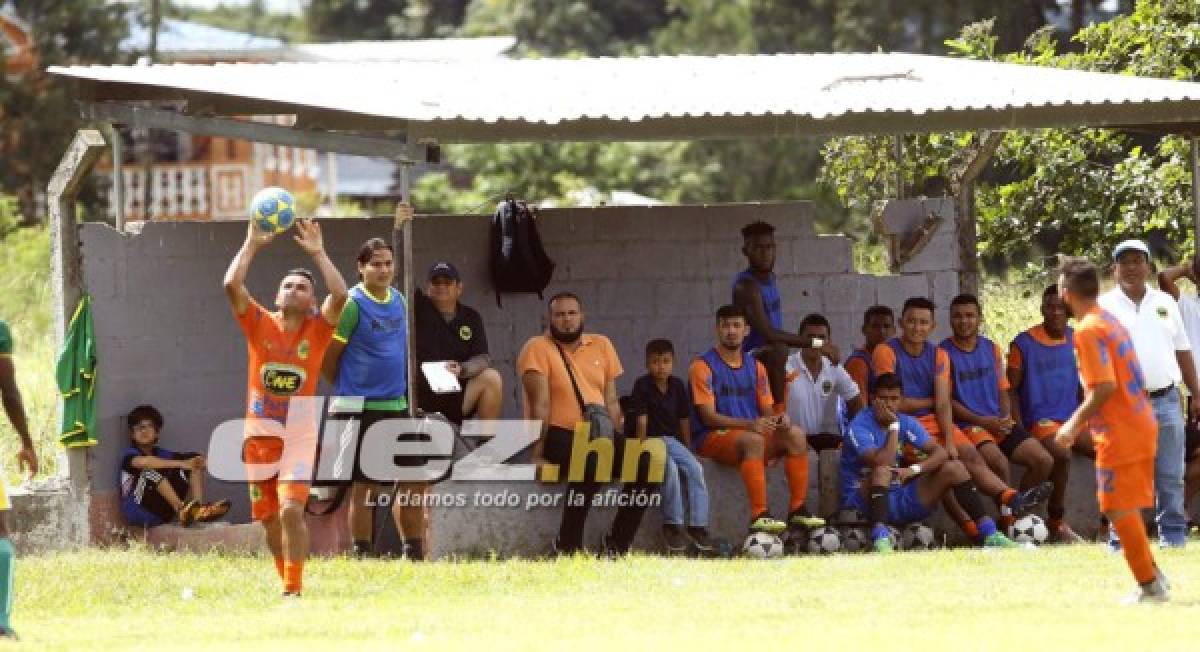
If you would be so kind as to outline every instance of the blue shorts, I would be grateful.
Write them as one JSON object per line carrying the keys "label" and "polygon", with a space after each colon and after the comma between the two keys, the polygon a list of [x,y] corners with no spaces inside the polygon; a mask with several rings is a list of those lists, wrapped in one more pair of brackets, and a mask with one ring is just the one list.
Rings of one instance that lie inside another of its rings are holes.
{"label": "blue shorts", "polygon": [[[917,489],[917,484],[915,480],[903,485],[892,485],[888,492],[888,511],[886,519],[889,524],[896,525],[902,525],[927,519],[933,513],[921,503]],[[865,514],[870,513],[865,499],[859,492],[855,492],[851,500],[847,501],[851,507]]]}
{"label": "blue shorts", "polygon": [[121,511],[127,525],[139,527],[153,527],[164,524],[166,521],[162,516],[152,511],[141,505],[131,501],[124,501],[121,507]]}

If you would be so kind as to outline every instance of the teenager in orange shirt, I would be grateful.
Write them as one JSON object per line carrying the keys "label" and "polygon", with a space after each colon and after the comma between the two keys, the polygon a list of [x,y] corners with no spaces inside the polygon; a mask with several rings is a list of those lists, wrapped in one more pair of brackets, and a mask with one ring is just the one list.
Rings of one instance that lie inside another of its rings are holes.
{"label": "teenager in orange shirt", "polygon": [[1154,465],[1158,427],[1146,393],[1143,376],[1129,333],[1113,315],[1097,306],[1099,275],[1094,265],[1083,258],[1068,258],[1063,261],[1059,282],[1060,295],[1079,322],[1073,334],[1081,381],[1085,392],[1083,402],[1060,428],[1055,441],[1066,449],[1073,446],[1080,432],[1087,426],[1096,450],[1097,496],[1100,508],[1120,536],[1124,556],[1140,587],[1126,603],[1167,602],[1169,583],[1155,564],[1140,510],[1154,505]]}
{"label": "teenager in orange shirt", "polygon": [[251,297],[244,283],[254,256],[274,239],[275,234],[261,231],[250,222],[245,242],[232,260],[224,279],[224,290],[247,342],[248,363],[246,423],[243,459],[250,465],[277,465],[277,475],[249,483],[252,517],[263,525],[287,598],[300,596],[304,562],[309,550],[304,514],[315,455],[320,411],[315,404],[292,404],[292,398],[315,396],[321,365],[348,294],[345,281],[325,252],[319,225],[309,220],[297,221],[295,241],[318,267],[330,292],[318,312],[313,274],[306,269],[293,269],[283,276],[275,301],[278,311],[269,312]]}

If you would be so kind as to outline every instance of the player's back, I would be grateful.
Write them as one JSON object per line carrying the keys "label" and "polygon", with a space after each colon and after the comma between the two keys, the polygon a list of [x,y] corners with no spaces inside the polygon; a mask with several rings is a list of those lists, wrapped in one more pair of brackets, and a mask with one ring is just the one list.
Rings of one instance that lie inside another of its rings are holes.
{"label": "player's back", "polygon": [[1074,334],[1081,379],[1085,387],[1091,388],[1102,382],[1113,382],[1116,388],[1090,421],[1098,462],[1108,466],[1130,463],[1154,456],[1156,448],[1157,424],[1145,391],[1144,378],[1129,333],[1112,314],[1097,308],[1084,316]]}

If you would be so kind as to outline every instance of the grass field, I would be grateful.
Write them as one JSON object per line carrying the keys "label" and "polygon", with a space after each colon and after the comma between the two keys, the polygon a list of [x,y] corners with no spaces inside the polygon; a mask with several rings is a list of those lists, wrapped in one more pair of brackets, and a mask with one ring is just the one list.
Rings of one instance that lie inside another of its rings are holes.
{"label": "grass field", "polygon": [[1124,607],[1117,604],[1132,582],[1121,558],[1108,555],[1098,545],[995,552],[962,550],[877,556],[800,557],[777,561],[701,561],[638,556],[613,562],[581,557],[543,562],[518,561],[416,564],[339,558],[309,562],[304,599],[284,602],[269,558],[155,554],[142,550],[100,550],[23,558],[18,561],[14,625],[30,649],[337,649],[382,643],[396,649],[570,649],[643,650],[743,649],[752,645],[782,649],[973,650],[1197,650],[1196,622],[1200,615],[1200,547],[1158,555],[1175,585],[1173,605]]}

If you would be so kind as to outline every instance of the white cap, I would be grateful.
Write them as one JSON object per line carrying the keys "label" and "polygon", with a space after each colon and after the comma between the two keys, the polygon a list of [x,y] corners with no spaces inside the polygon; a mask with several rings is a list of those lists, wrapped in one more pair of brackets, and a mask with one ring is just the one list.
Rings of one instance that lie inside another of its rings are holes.
{"label": "white cap", "polygon": [[1114,262],[1124,252],[1132,250],[1142,252],[1149,260],[1150,256],[1150,252],[1146,243],[1138,239],[1128,239],[1118,244],[1113,251],[1113,256]]}

